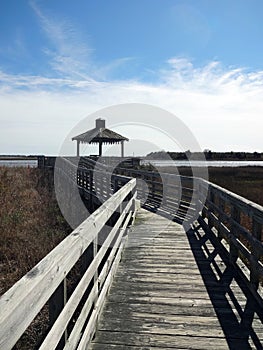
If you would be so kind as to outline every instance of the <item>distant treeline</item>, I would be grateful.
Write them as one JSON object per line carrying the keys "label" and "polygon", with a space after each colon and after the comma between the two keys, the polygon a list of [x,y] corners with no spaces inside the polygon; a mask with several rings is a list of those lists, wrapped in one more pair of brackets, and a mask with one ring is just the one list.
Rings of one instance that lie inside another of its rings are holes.
{"label": "distant treeline", "polygon": [[210,150],[206,150],[203,152],[193,152],[189,151],[183,152],[168,152],[162,151],[149,153],[146,157],[147,159],[164,160],[170,158],[174,160],[186,160],[190,158],[200,160],[205,155],[206,160],[230,160],[228,161],[237,160],[263,160],[263,153],[259,152],[232,152],[234,151],[228,152],[214,152]]}
{"label": "distant treeline", "polygon": [[0,155],[0,160],[24,160],[33,159],[37,159],[38,156],[36,155]]}

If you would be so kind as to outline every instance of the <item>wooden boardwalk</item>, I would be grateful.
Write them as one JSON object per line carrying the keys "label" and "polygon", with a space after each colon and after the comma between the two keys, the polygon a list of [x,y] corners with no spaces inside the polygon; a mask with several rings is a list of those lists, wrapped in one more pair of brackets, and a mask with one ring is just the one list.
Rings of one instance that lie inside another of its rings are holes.
{"label": "wooden boardwalk", "polygon": [[[55,177],[60,195],[57,199],[59,203],[66,202],[70,221],[79,226],[0,298],[0,349],[9,350],[20,347],[32,330],[38,332],[38,326],[33,321],[43,317],[44,310],[48,328],[43,336],[32,336],[42,350],[84,350],[88,349],[99,350],[197,349],[263,350],[263,207],[202,179],[166,174],[164,178],[158,173],[129,169],[124,169],[125,176],[114,174],[106,169],[94,170],[95,165],[90,167],[78,166],[79,160],[73,162],[68,159],[60,158],[57,162]],[[78,205],[80,196],[93,213],[80,219],[83,207]],[[187,224],[191,229],[187,232],[179,225],[170,220]],[[137,211],[139,199],[148,211],[142,210]],[[149,194],[142,185],[145,181],[148,187]],[[155,214],[150,211],[166,216],[169,220]],[[135,217],[135,225],[129,226]]]}
{"label": "wooden boardwalk", "polygon": [[105,304],[98,324],[97,331],[90,348],[94,350],[114,350],[135,349],[139,350],[154,349],[239,349],[262,349],[262,325],[260,321],[254,318],[253,306],[244,295],[235,279],[235,272],[222,261],[206,235],[200,231],[185,233],[183,227],[157,215],[141,209],[137,214],[136,221],[129,234],[125,250]]}

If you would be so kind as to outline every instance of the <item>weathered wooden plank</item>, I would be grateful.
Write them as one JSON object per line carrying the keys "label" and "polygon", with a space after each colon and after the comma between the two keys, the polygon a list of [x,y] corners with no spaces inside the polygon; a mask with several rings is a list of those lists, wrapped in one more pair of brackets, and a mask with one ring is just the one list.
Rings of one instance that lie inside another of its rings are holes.
{"label": "weathered wooden plank", "polygon": [[[99,330],[111,332],[113,331],[122,332],[129,330],[130,333],[160,334],[165,335],[190,336],[207,337],[208,335],[207,329],[209,328],[210,334],[214,337],[225,337],[225,333],[219,323],[217,317],[184,315],[180,315],[172,316],[166,315],[162,317],[155,315],[144,314],[143,316],[139,317],[132,314],[127,318],[123,317],[118,318],[112,314],[108,314],[102,318],[99,325]],[[237,339],[244,339],[244,334],[246,331],[246,327],[238,324],[233,325],[233,322],[226,320],[225,325],[231,333],[231,337]],[[262,340],[263,336],[262,324],[258,324],[256,329]]]}
{"label": "weathered wooden plank", "polygon": [[[166,228],[162,232],[162,237],[152,236],[156,229],[155,225],[158,221],[158,231],[161,227],[157,216],[151,218],[149,226],[145,217],[141,215],[142,220],[133,228],[119,268],[106,302],[101,319],[98,325],[98,332],[94,340],[92,349],[100,349],[104,346],[110,349],[148,348],[173,349],[209,349],[213,348],[224,349],[251,349],[248,340],[248,335],[256,331],[258,337],[262,339],[262,326],[260,321],[255,322],[250,330],[237,322],[241,309],[245,309],[247,301],[240,288],[234,297],[229,283],[233,278],[231,270],[223,270],[227,267],[220,258],[216,263],[222,268],[224,279],[218,280],[213,271],[207,256],[202,252],[199,242],[190,247],[186,234],[173,223],[167,230],[168,237],[166,238]],[[209,247],[206,254],[213,254],[213,247]],[[144,244],[130,247],[130,242]],[[235,303],[240,306],[236,310],[230,303]],[[173,234],[173,224],[176,229],[176,238]],[[167,224],[162,217],[161,225]],[[171,247],[167,243],[171,238]],[[199,268],[195,264],[198,259]],[[218,319],[218,315],[225,320]],[[202,276],[199,269],[202,268]]]}
{"label": "weathered wooden plank", "polygon": [[[146,303],[142,303],[138,301],[135,303],[131,303],[127,304],[127,302],[120,303],[116,302],[111,302],[107,299],[103,312],[115,310],[116,314],[128,314],[131,312],[141,312],[157,314],[166,315],[166,314],[179,315],[207,316],[215,316],[216,314],[215,310],[211,306],[211,302],[208,302],[201,307],[200,304],[197,299],[194,299],[191,304],[191,300],[183,302],[178,301],[178,304],[174,300],[173,304],[166,303],[149,303],[149,301]],[[223,308],[219,311],[226,317],[233,314],[232,310],[228,308]]]}
{"label": "weathered wooden plank", "polygon": [[[140,333],[124,332],[116,332],[98,331],[96,335],[96,342],[101,343],[105,345],[105,348],[109,344],[121,345],[126,346],[149,346],[154,348],[157,347],[165,349],[169,348],[176,349],[193,349],[197,350],[214,349],[220,349],[225,350],[228,348],[226,338],[214,337],[204,337],[182,336],[171,335],[151,334]],[[245,350],[250,348],[248,347],[244,347],[244,341],[235,338],[235,349],[240,349]]]}
{"label": "weathered wooden plank", "polygon": [[[129,305],[145,305],[149,304],[154,305],[164,306],[166,305],[170,307],[170,311],[174,314],[180,314],[182,313],[190,315],[194,308],[198,308],[197,312],[201,315],[203,314],[205,308],[213,308],[211,301],[207,299],[205,300],[198,296],[194,295],[192,299],[184,299],[183,293],[181,297],[175,297],[143,296],[132,296],[116,295],[111,294],[108,298],[108,302],[115,303],[129,303]],[[223,298],[215,298],[214,301],[216,301],[217,309],[225,309],[234,312],[231,308],[231,305],[226,302]],[[188,293],[191,292],[189,288]],[[199,294],[201,296],[201,290]]]}
{"label": "weathered wooden plank", "polygon": [[[173,299],[173,303],[177,300],[181,301],[181,303],[188,302],[191,306],[195,300],[203,301],[203,303],[207,302],[211,307],[211,301],[209,295],[203,293],[204,288],[198,288],[194,290],[192,288],[188,288],[184,286],[180,289],[181,288],[159,288],[155,286],[147,285],[143,288],[129,287],[131,286],[126,284],[125,286],[120,286],[120,287],[113,285],[114,289],[114,294],[110,294],[108,300],[113,302],[117,300],[120,302],[127,302],[124,297],[128,298],[127,293],[129,292],[130,303],[133,299],[134,302],[140,302],[140,298],[154,298],[168,298],[168,300]],[[216,300],[218,306],[218,300],[226,300],[226,293],[224,293],[219,290],[215,290],[213,294],[213,300]],[[241,291],[239,293],[235,293],[235,298],[240,302],[245,303],[247,299]],[[141,302],[144,302],[144,299],[141,299]],[[154,302],[154,299],[149,299],[153,302]]]}
{"label": "weathered wooden plank", "polygon": [[[92,347],[93,350],[106,350],[104,349],[111,350],[163,350],[163,348],[147,346],[140,347],[142,346],[137,346],[131,345],[133,346],[128,345],[124,345],[108,344],[98,343],[94,343]],[[176,349],[178,350],[182,350],[184,349],[180,348],[177,347]],[[167,348],[165,349],[172,349],[169,347],[165,347]],[[172,348],[173,349],[174,349],[176,348]]]}
{"label": "weathered wooden plank", "polygon": [[[128,272],[132,274],[137,273],[153,273],[172,274],[183,275],[180,277],[184,278],[188,278],[186,276],[196,277],[196,275],[200,277],[200,271],[196,268],[191,269],[188,264],[181,264],[176,266],[172,265],[168,265],[160,266],[160,263],[155,265],[150,263],[146,264],[148,263],[142,264],[140,267],[138,264],[134,266],[130,266],[125,268],[123,266],[118,269],[118,274],[126,273]],[[208,268],[202,272],[209,274],[211,274],[211,269]]]}
{"label": "weathered wooden plank", "polygon": [[[156,277],[151,274],[142,274],[130,275],[128,276],[124,274],[121,276],[117,275],[115,279],[117,283],[127,282],[129,281],[132,283],[139,283],[143,282],[159,284],[164,284],[162,283],[171,284],[175,284],[177,283],[181,285],[185,285],[193,288],[197,286],[201,285],[204,290],[205,287],[203,281],[199,279],[195,279],[194,277],[185,278],[185,279],[181,278],[181,275],[171,274],[167,276],[160,274],[156,276]],[[206,286],[213,286],[215,287],[219,285],[219,284],[218,281],[213,281],[209,280],[206,282]],[[223,289],[224,285],[227,288],[228,284],[226,280],[225,284],[222,282],[220,285]]]}

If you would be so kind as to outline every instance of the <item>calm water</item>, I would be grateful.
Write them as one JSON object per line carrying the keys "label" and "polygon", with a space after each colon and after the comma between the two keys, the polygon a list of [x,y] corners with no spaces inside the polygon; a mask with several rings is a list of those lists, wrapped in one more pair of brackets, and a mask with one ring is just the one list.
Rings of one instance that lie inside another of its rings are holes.
{"label": "calm water", "polygon": [[204,166],[211,167],[232,167],[253,166],[258,166],[262,167],[263,165],[263,161],[207,161],[209,162],[201,161],[192,161],[190,165],[189,162],[185,160],[174,160],[176,161],[168,160],[142,160],[142,164],[151,164],[155,166],[167,166],[186,167],[190,166],[195,167],[206,167]]}
{"label": "calm water", "polygon": [[15,167],[37,167],[37,160],[0,160],[0,166]]}

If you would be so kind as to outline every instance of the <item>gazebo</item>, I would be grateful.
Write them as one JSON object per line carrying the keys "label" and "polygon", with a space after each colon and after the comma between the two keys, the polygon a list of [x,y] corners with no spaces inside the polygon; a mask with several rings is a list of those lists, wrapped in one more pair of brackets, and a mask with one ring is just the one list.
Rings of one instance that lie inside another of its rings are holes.
{"label": "gazebo", "polygon": [[72,141],[77,141],[77,157],[79,157],[80,153],[80,143],[86,143],[90,144],[97,143],[99,144],[99,156],[103,155],[102,154],[102,145],[105,144],[110,144],[121,143],[121,157],[124,157],[124,141],[128,141],[128,138],[125,137],[109,129],[105,128],[105,121],[104,119],[98,118],[95,122],[95,128],[94,128],[72,138]]}

